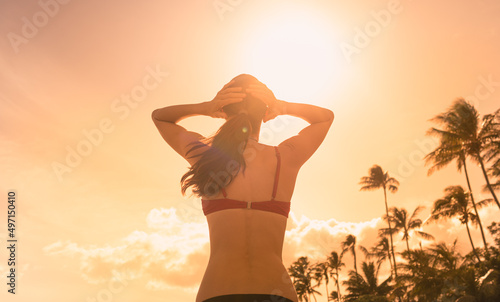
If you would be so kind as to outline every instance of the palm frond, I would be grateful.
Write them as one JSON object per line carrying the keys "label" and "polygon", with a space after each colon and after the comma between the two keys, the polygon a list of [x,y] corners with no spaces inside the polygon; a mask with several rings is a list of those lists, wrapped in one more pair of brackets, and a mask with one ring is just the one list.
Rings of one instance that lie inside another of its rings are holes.
{"label": "palm frond", "polygon": [[421,231],[415,231],[416,234],[426,240],[433,240],[435,239],[434,236],[428,233]]}
{"label": "palm frond", "polygon": [[362,251],[366,258],[370,258],[373,257],[373,254],[369,252],[367,248],[363,246],[362,247],[360,244],[359,249]]}
{"label": "palm frond", "polygon": [[410,221],[414,220],[419,213],[424,209],[425,209],[425,206],[417,206],[410,217],[409,220]]}
{"label": "palm frond", "polygon": [[488,198],[486,199],[485,199],[481,201],[476,203],[476,207],[479,209],[487,206],[493,203],[494,201],[494,199],[492,198]]}

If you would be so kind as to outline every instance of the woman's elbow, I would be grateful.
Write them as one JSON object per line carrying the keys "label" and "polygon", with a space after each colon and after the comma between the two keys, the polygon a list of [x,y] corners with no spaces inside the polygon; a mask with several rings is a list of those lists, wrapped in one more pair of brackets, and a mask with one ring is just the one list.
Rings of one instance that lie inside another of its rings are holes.
{"label": "woman's elbow", "polygon": [[151,117],[153,121],[157,121],[157,119],[158,109],[156,109],[152,111],[151,116]]}
{"label": "woman's elbow", "polygon": [[335,116],[332,110],[328,109],[326,109],[327,115],[326,113],[327,121],[328,121],[332,123],[334,120]]}

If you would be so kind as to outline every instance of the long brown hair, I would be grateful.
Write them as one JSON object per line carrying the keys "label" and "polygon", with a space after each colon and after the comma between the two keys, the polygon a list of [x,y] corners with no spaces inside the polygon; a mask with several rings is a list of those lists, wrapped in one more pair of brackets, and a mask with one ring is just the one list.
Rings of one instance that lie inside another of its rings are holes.
{"label": "long brown hair", "polygon": [[[263,102],[254,97],[247,95],[242,102],[235,103],[227,105],[222,108],[228,117],[225,123],[220,127],[216,133],[202,142],[196,142],[192,148],[186,153],[189,154],[197,149],[208,146],[206,150],[190,157],[200,157],[181,178],[181,191],[184,196],[188,188],[192,186],[192,191],[194,195],[198,197],[207,196],[214,196],[218,194],[220,189],[228,186],[241,169],[244,174],[246,164],[243,155],[248,140],[251,134],[260,131],[260,126],[267,107]],[[235,82],[228,87],[241,87],[245,88],[249,85],[258,81],[255,77],[247,74],[240,74],[234,78]]]}

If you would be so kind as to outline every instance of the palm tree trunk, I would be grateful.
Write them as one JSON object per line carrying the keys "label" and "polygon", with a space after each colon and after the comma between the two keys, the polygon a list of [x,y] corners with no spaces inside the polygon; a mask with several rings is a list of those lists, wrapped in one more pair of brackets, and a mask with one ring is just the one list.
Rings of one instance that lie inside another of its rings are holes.
{"label": "palm tree trunk", "polygon": [[354,261],[354,266],[356,274],[358,274],[357,267],[357,262],[356,257],[355,246],[353,246],[352,253],[353,253]]}
{"label": "palm tree trunk", "polygon": [[392,277],[393,265],[393,264],[391,260],[391,254],[390,250],[386,251],[388,252],[388,257],[387,259],[389,260],[391,271],[391,275]]}
{"label": "palm tree trunk", "polygon": [[337,290],[338,302],[340,302],[341,296],[340,291],[339,280],[340,282],[339,277],[338,267],[336,270],[336,280]]}
{"label": "palm tree trunk", "polygon": [[325,281],[326,291],[327,298],[327,302],[331,301],[330,300],[329,298],[328,287],[328,281]]}
{"label": "palm tree trunk", "polygon": [[[405,237],[406,241],[407,249],[408,253],[410,253],[409,242],[409,237],[407,233]],[[415,277],[415,273],[416,272],[412,271],[412,279],[416,278]],[[407,297],[407,302],[410,302],[410,298],[408,294]],[[402,302],[403,300],[403,298],[399,297]],[[406,229],[405,232],[407,232]]]}
{"label": "palm tree trunk", "polygon": [[313,297],[315,302],[317,302],[317,300],[315,296],[314,292],[312,292]]}
{"label": "palm tree trunk", "polygon": [[480,154],[477,154],[478,159],[480,163],[481,168],[487,184],[487,186],[499,208],[500,208],[500,203],[494,191],[491,186],[486,170],[485,171],[483,160]]}
{"label": "palm tree trunk", "polygon": [[389,229],[390,237],[391,250],[393,259],[394,268],[394,272],[395,280],[397,279],[397,272],[396,261],[394,251],[393,238],[392,234],[392,230],[389,217],[388,206],[387,201],[386,190],[385,186],[383,187],[385,204],[387,219]]}
{"label": "palm tree trunk", "polygon": [[405,222],[404,230],[404,234],[406,241],[407,249],[408,253],[410,251],[409,244],[409,229],[408,231],[407,227]]}
{"label": "palm tree trunk", "polygon": [[477,253],[472,240],[468,224],[467,220],[466,222],[465,222],[468,235],[473,251],[474,254],[477,258],[479,263],[480,261],[481,263],[481,260],[478,254]]}
{"label": "palm tree trunk", "polygon": [[471,187],[467,169],[466,164],[466,159],[463,160],[465,174],[466,176],[467,183],[471,198],[471,201],[473,205],[474,210],[476,214],[482,237],[483,243],[484,243],[485,251],[487,255],[489,254],[488,249],[487,243],[485,237],[484,232],[479,214],[474,199]]}

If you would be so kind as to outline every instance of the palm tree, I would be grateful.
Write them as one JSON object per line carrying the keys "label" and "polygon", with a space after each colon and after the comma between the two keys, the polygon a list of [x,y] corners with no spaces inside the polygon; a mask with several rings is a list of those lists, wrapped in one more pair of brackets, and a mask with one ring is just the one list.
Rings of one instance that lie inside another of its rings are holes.
{"label": "palm tree", "polygon": [[458,263],[460,256],[457,252],[457,240],[455,239],[451,247],[447,246],[443,241],[430,247],[428,250],[434,257],[442,271],[452,271],[457,269],[459,264]]}
{"label": "palm tree", "polygon": [[329,256],[328,255],[327,261],[330,271],[330,276],[334,277],[337,289],[336,294],[338,302],[340,302],[341,295],[340,291],[339,278],[339,273],[341,269],[346,264],[342,262],[342,252],[340,256],[337,252],[333,251],[332,251]]}
{"label": "palm tree", "polygon": [[[403,208],[399,209],[396,207],[392,207],[390,210],[390,216],[388,217],[393,223],[393,232],[395,233],[403,231],[403,238],[406,242],[408,252],[410,250],[409,243],[410,231],[412,231],[419,236],[427,240],[434,240],[433,236],[425,232],[414,229],[420,228],[422,225],[422,220],[416,217],[423,208],[424,207],[420,206],[413,211],[412,215],[408,218],[407,210]],[[381,232],[389,231],[386,229]]]}
{"label": "palm tree", "polygon": [[338,291],[332,291],[328,297],[329,299],[334,300],[340,301],[340,297]]}
{"label": "palm tree", "polygon": [[368,257],[369,259],[373,257],[376,258],[377,262],[377,269],[379,269],[381,265],[385,260],[389,260],[390,265],[391,267],[391,271],[393,270],[391,258],[391,254],[389,241],[387,237],[383,234],[379,234],[379,240],[370,250]]}
{"label": "palm tree", "polygon": [[310,267],[310,263],[307,257],[301,257],[291,265],[288,269],[298,296],[300,302],[301,301],[310,302],[310,295],[313,294],[313,298],[316,300],[314,294],[319,292],[315,290],[312,286],[311,280],[312,268]]}
{"label": "palm tree", "polygon": [[[494,191],[500,189],[500,130],[498,125],[496,128],[496,137],[492,138],[492,142],[489,145],[484,155],[486,161],[493,161],[493,162],[487,171],[489,175],[495,179],[495,183],[492,183],[491,186]],[[500,109],[495,112],[495,115],[497,120],[496,124],[499,125],[500,123]],[[483,190],[485,191],[489,190],[486,184]]]}
{"label": "palm tree", "polygon": [[435,162],[434,166],[428,170],[428,175],[432,174],[435,170],[439,169],[446,164],[453,160],[453,158],[456,158],[457,164],[457,168],[460,172],[463,166],[465,175],[471,201],[477,220],[481,233],[483,242],[485,247],[487,247],[484,230],[482,224],[478,211],[472,190],[468,173],[466,161],[466,153],[462,148],[455,150],[453,150],[457,148],[453,147],[453,148],[449,146],[450,144],[446,142],[443,143],[443,138],[441,144],[438,148],[430,153],[426,156],[427,162]]}
{"label": "palm tree", "polygon": [[[362,186],[360,190],[365,191],[374,190],[382,188],[384,193],[384,198],[386,211],[386,215],[389,216],[389,210],[387,202],[387,195],[386,191],[388,190],[393,193],[397,191],[399,183],[395,178],[389,176],[388,172],[384,172],[382,168],[377,165],[373,165],[369,170],[369,176],[362,177],[360,183]],[[394,251],[394,247],[392,235],[392,230],[391,223],[387,219],[390,236],[390,242],[391,250],[393,261],[393,266],[395,279],[397,279],[397,269],[395,256]]]}
{"label": "palm tree", "polygon": [[309,278],[306,275],[308,270],[307,269],[308,262],[307,257],[301,257],[291,265],[288,269],[288,271],[293,280],[293,284],[297,293],[299,301],[309,301],[306,288],[308,283]]}
{"label": "palm tree", "polygon": [[[500,108],[492,114],[488,114],[483,116],[481,129],[484,133],[488,133],[484,136],[485,140],[484,149],[485,152],[482,159],[487,162],[494,161],[492,165],[484,172],[484,165],[481,164],[486,181],[485,189],[493,193],[494,199],[498,202],[494,193],[495,189],[499,189],[500,183],[498,179],[500,175]],[[495,183],[489,183],[488,174],[496,179]]]}
{"label": "palm tree", "polygon": [[[496,190],[500,189],[500,157],[498,160],[497,159],[488,170],[489,175],[490,175],[495,178],[496,178],[495,183],[492,183],[491,186],[492,186],[494,190]],[[486,187],[485,185],[485,189],[487,189]]]}
{"label": "palm tree", "polygon": [[418,249],[406,251],[402,253],[407,262],[403,263],[402,268],[404,272],[401,276],[401,279],[406,281],[412,287],[408,294],[408,298],[415,298],[419,301],[497,301],[479,298],[479,277],[473,263],[469,262],[457,252],[457,239],[449,246],[442,242],[425,249]]}
{"label": "palm tree", "polygon": [[473,295],[478,292],[477,283],[474,270],[467,266],[461,255],[457,252],[457,240],[455,239],[452,245],[448,246],[443,242],[434,245],[427,249],[433,258],[436,266],[439,278],[445,281],[441,290],[441,294],[443,297],[441,301],[446,300],[443,298],[448,298],[447,300],[457,301],[461,296]]}
{"label": "palm tree", "polygon": [[[408,293],[408,298],[415,298],[419,301],[471,301],[465,298],[478,292],[476,287],[477,279],[472,268],[457,251],[456,245],[457,241],[456,239],[450,247],[442,242],[438,244],[433,244],[430,248],[409,250],[402,253],[407,262],[403,263],[402,268],[404,272],[401,276],[401,279],[406,281],[410,285],[411,289]],[[479,301],[474,298],[472,301]],[[460,300],[459,297],[465,297]]]}
{"label": "palm tree", "polygon": [[446,280],[441,278],[435,259],[427,250],[419,249],[413,249],[415,250],[405,251],[401,254],[407,261],[402,263],[401,267],[403,271],[401,275],[401,279],[410,285],[410,291],[408,293],[408,298],[417,298],[417,301],[439,301],[438,299]]}
{"label": "palm tree", "polygon": [[357,269],[356,252],[356,238],[355,236],[350,234],[346,238],[346,240],[341,243],[341,248],[342,250],[341,257],[343,256],[345,252],[349,251],[353,255],[354,261],[354,266],[356,274],[358,273]]}
{"label": "palm tree", "polygon": [[325,281],[326,290],[327,296],[327,301],[329,301],[328,288],[329,279],[330,269],[328,262],[318,262],[320,263],[316,263],[313,267],[313,278],[317,283],[316,287],[319,287],[324,278]]}
{"label": "palm tree", "polygon": [[[479,262],[481,262],[481,260],[475,249],[471,236],[469,226],[469,222],[477,225],[477,215],[473,213],[470,204],[470,193],[464,191],[464,189],[460,186],[450,186],[445,189],[445,196],[435,201],[433,207],[429,222],[438,220],[442,218],[445,219],[458,216],[461,223],[465,224],[470,242],[474,253]],[[486,205],[492,200],[486,199],[476,205],[476,207],[482,207]],[[486,245],[484,249],[487,249]]]}
{"label": "palm tree", "polygon": [[389,301],[386,297],[392,289],[389,283],[391,279],[390,275],[386,280],[379,284],[378,283],[378,272],[373,262],[362,262],[362,271],[364,276],[358,274],[354,271],[349,271],[349,279],[342,284],[347,285],[347,291],[349,292],[345,297],[345,302],[364,301]]}
{"label": "palm tree", "polygon": [[437,136],[440,140],[439,146],[433,151],[426,156],[426,163],[434,163],[434,166],[429,169],[429,174],[447,165],[453,160],[457,160],[457,167],[460,172],[463,165],[464,168],[470,193],[471,191],[468,174],[466,168],[466,158],[469,157],[480,165],[485,179],[487,188],[491,193],[498,207],[500,208],[500,203],[491,185],[485,166],[483,152],[488,150],[494,141],[498,141],[499,135],[499,123],[495,122],[498,115],[498,111],[494,114],[484,116],[481,126],[479,115],[474,106],[467,102],[462,98],[458,98],[452,105],[449,110],[438,115],[431,120],[443,125],[443,130],[432,128],[428,130],[427,134]]}

